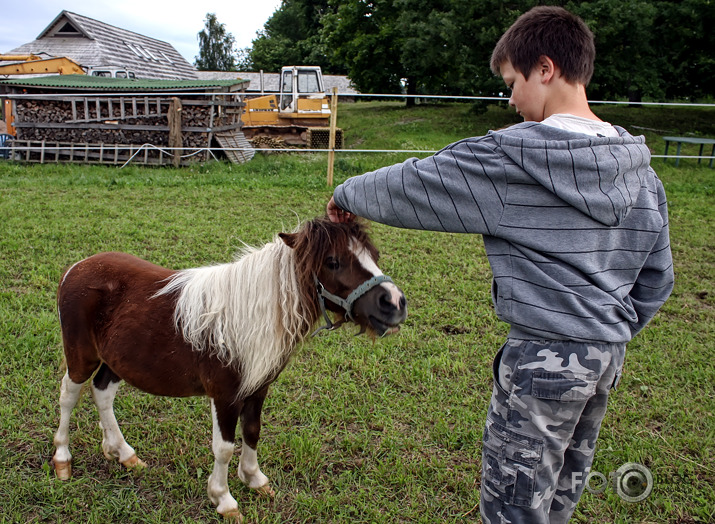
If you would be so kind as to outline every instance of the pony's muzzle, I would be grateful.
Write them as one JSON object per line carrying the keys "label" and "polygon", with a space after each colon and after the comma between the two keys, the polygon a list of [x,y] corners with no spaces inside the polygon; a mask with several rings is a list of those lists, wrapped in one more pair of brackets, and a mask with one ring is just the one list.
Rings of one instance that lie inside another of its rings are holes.
{"label": "pony's muzzle", "polygon": [[397,333],[407,316],[407,302],[404,295],[400,289],[392,283],[384,283],[370,290],[355,303],[354,310],[357,317],[379,336]]}

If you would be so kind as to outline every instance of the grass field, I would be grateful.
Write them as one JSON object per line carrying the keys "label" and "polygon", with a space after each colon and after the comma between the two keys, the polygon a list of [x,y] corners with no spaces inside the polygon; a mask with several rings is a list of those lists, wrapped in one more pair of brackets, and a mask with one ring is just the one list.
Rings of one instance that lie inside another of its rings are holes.
{"label": "grass field", "polygon": [[[73,415],[71,440],[75,475],[69,482],[58,482],[49,466],[57,422],[62,353],[54,300],[57,282],[66,266],[99,250],[124,250],[170,267],[182,268],[230,260],[243,243],[258,245],[322,212],[331,192],[325,185],[326,156],[318,154],[262,155],[242,167],[215,163],[180,170],[75,166],[29,166],[0,162],[0,465],[0,522],[220,522],[205,492],[212,464],[210,412],[206,398],[174,399],[151,397],[124,385],[114,406],[126,439],[150,467],[139,475],[103,459],[97,413],[86,391]],[[478,522],[482,429],[491,390],[491,362],[508,329],[493,314],[489,294],[490,274],[480,237],[400,230],[374,224],[371,233],[382,254],[381,267],[405,290],[411,313],[400,334],[373,342],[349,329],[322,335],[301,348],[273,387],[266,403],[259,460],[277,492],[274,500],[262,499],[241,485],[232,462],[229,484],[249,522],[284,523]],[[610,400],[593,469],[607,475],[629,461],[647,465],[654,477],[654,490],[644,502],[627,503],[609,488],[600,494],[585,493],[574,517],[577,522],[664,523],[712,522],[715,518],[715,366],[713,362],[715,339],[715,170],[682,160],[680,168],[653,160],[668,194],[677,284],[672,297],[649,327],[629,345],[622,383]],[[341,104],[339,122],[350,148],[437,149],[454,140],[515,122],[514,114],[496,106],[478,117],[465,105],[443,104],[404,109],[398,103]],[[713,110],[602,108],[596,109],[603,118],[646,135],[654,153],[662,153],[662,135],[693,131],[715,137]],[[400,159],[405,156],[340,153],[336,161],[336,181]]]}

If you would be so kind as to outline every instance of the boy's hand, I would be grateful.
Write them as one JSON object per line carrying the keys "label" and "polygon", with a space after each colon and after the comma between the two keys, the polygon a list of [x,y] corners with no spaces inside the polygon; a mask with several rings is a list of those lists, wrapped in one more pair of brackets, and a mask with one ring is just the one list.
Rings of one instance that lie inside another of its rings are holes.
{"label": "boy's hand", "polygon": [[329,219],[333,222],[339,223],[350,222],[355,219],[355,215],[338,207],[333,198],[332,197],[327,205],[327,215]]}

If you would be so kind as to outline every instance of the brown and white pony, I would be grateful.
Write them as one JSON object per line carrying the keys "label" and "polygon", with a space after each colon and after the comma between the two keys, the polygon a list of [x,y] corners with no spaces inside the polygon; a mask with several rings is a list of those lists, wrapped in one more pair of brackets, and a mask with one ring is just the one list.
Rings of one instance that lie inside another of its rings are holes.
{"label": "brown and white pony", "polygon": [[[240,520],[242,516],[227,484],[228,465],[233,453],[237,421],[241,419],[242,448],[237,475],[247,486],[272,497],[273,491],[258,464],[256,450],[260,431],[262,406],[270,385],[286,365],[296,345],[303,341],[323,315],[331,328],[349,320],[378,335],[395,332],[406,317],[405,295],[377,267],[378,254],[361,223],[335,224],[324,218],[309,221],[293,233],[282,233],[261,249],[248,248],[232,263],[177,271],[166,269],[125,253],[101,253],[76,263],[64,273],[58,291],[58,304],[67,371],[61,383],[59,427],[55,435],[54,468],[59,479],[71,477],[71,454],[69,450],[69,421],[83,384],[93,376],[91,389],[103,433],[103,454],[129,468],[146,466],[124,439],[113,412],[113,399],[122,380],[150,394],[177,397],[205,395],[210,398],[213,426],[214,467],[208,482],[208,494],[220,514]],[[326,307],[343,317],[334,326],[325,313]]]}

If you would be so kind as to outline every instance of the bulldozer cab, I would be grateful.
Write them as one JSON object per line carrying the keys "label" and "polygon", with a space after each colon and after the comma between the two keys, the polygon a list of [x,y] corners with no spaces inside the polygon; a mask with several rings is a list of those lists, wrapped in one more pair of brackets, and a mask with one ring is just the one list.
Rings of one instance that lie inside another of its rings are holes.
{"label": "bulldozer cab", "polygon": [[[317,66],[284,66],[280,73],[278,91],[262,96],[245,98],[245,107],[241,117],[243,123],[242,132],[255,145],[259,143],[264,147],[307,146],[315,148],[327,148],[329,143],[329,130],[331,111],[328,98],[325,94],[321,69]],[[336,129],[336,148],[342,147],[342,130]]]}
{"label": "bulldozer cab", "polygon": [[297,100],[307,98],[322,99],[325,95],[322,80],[322,76],[320,68],[316,66],[287,66],[282,68],[281,74],[280,91],[280,112],[291,113],[295,113],[299,111]]}

